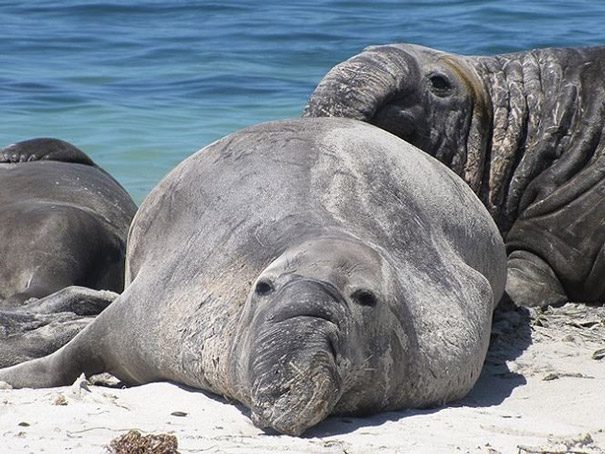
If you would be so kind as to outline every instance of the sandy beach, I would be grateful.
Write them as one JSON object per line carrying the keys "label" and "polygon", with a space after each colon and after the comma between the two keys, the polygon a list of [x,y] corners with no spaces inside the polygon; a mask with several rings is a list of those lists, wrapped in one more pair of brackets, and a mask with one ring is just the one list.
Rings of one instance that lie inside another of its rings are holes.
{"label": "sandy beach", "polygon": [[568,304],[560,308],[541,310],[510,309],[496,312],[490,350],[481,378],[471,393],[464,400],[442,408],[388,412],[364,418],[336,416],[328,419],[299,438],[265,433],[252,425],[245,408],[208,394],[167,383],[157,383],[129,388],[92,385],[82,377],[70,387],[43,389],[0,390],[0,432],[3,453],[97,453],[108,452],[111,441],[133,429],[144,434],[171,434],[176,436],[179,452],[242,453],[282,452],[286,449],[298,453],[368,453],[373,452],[400,453],[605,453],[605,308]]}

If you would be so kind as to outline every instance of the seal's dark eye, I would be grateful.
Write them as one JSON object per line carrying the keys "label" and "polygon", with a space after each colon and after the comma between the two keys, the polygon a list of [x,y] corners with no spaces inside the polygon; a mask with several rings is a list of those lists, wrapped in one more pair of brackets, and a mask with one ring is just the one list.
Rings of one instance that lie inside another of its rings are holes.
{"label": "seal's dark eye", "polygon": [[433,92],[438,95],[444,96],[450,93],[453,87],[450,81],[446,75],[436,73],[429,76],[430,87]]}
{"label": "seal's dark eye", "polygon": [[361,305],[368,306],[372,307],[376,305],[377,301],[375,295],[370,291],[363,289],[359,289],[361,290],[357,290],[351,295],[354,300]]}
{"label": "seal's dark eye", "polygon": [[255,289],[255,293],[258,295],[262,296],[266,295],[270,293],[274,290],[272,283],[266,280],[261,280],[257,282]]}

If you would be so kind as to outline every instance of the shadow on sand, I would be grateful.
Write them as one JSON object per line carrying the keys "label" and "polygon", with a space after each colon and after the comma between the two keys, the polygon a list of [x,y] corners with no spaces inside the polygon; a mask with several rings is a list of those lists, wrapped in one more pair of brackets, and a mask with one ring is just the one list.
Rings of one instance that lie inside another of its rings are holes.
{"label": "shadow on sand", "polygon": [[490,346],[480,378],[470,393],[456,405],[462,406],[485,407],[497,405],[510,396],[515,388],[526,383],[526,379],[521,375],[510,371],[506,362],[516,359],[528,348],[532,341],[531,336],[531,317],[528,309],[517,307],[505,298],[494,313]]}
{"label": "shadow on sand", "polygon": [[[529,311],[525,308],[519,308],[506,300],[501,302],[494,315],[492,326],[492,333],[489,351],[480,378],[471,392],[464,399],[447,405],[451,407],[488,407],[497,405],[510,396],[515,388],[526,383],[525,378],[521,375],[510,371],[507,365],[507,361],[512,361],[522,354],[531,343],[531,321]],[[381,413],[367,418],[339,416],[331,417],[307,432],[302,437],[320,437],[345,434],[360,429],[378,426],[390,421],[396,421],[402,418],[419,415],[429,415],[441,411],[443,407],[429,409],[393,411]]]}

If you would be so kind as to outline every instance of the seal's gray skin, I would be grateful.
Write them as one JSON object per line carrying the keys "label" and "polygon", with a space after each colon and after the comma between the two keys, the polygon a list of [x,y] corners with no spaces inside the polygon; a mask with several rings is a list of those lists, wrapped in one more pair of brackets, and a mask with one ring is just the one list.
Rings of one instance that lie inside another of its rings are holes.
{"label": "seal's gray skin", "polygon": [[[69,143],[55,139],[35,139],[17,143],[0,150],[0,236],[3,240],[0,245],[0,330],[3,334],[0,343],[0,367],[36,356],[35,351],[45,354],[70,338],[65,327],[60,322],[70,313],[75,317],[80,312],[71,309],[78,300],[87,314],[92,315],[93,307],[102,309],[115,297],[115,293],[93,292],[102,290],[119,291],[123,290],[125,245],[129,225],[136,210],[135,204],[123,188],[108,174],[93,163],[87,155]],[[42,339],[41,334],[30,331],[36,324],[47,325],[45,337],[48,342],[26,340],[35,334],[37,339]],[[53,293],[71,286],[81,286],[62,293]],[[52,299],[43,300],[52,293]],[[53,313],[58,315],[53,323]]]}
{"label": "seal's gray skin", "polygon": [[69,341],[115,299],[118,295],[112,291],[96,290],[75,286],[69,286],[41,299],[32,298],[18,308],[6,310],[0,310],[0,367],[7,367],[47,355],[55,351]]}
{"label": "seal's gray skin", "polygon": [[342,116],[370,122],[397,135],[441,160],[467,182],[487,207],[504,235],[509,255],[507,292],[515,302],[522,305],[555,304],[568,301],[605,302],[605,181],[604,100],[605,47],[578,49],[542,49],[490,57],[459,56],[415,45],[398,44],[373,47],[333,68],[319,84],[305,109],[305,116]]}
{"label": "seal's gray skin", "polygon": [[84,164],[96,167],[96,164],[83,152],[76,147],[69,143],[58,139],[50,138],[36,138],[12,144],[0,150],[0,163],[14,163],[49,160],[54,161]]}
{"label": "seal's gray skin", "polygon": [[168,175],[144,201],[132,224],[127,251],[126,290],[70,343],[52,355],[0,371],[0,379],[18,387],[68,385],[82,372],[90,374],[106,371],[131,384],[169,380],[210,391],[242,402],[251,408],[254,424],[297,435],[333,413],[361,414],[399,408],[435,406],[466,395],[477,379],[487,350],[493,308],[503,292],[506,264],[503,242],[491,217],[466,184],[438,161],[377,127],[347,119],[304,119],[257,125],[226,137],[187,159]]}
{"label": "seal's gray skin", "polygon": [[0,243],[0,297],[5,308],[11,302],[15,305],[31,297],[40,298],[72,284],[95,289],[122,291],[125,242],[129,226],[136,209],[134,202],[122,187],[105,172],[96,166],[84,153],[68,143],[54,139],[35,139],[8,146],[0,151],[0,180],[3,189],[0,193],[0,236],[6,240]]}

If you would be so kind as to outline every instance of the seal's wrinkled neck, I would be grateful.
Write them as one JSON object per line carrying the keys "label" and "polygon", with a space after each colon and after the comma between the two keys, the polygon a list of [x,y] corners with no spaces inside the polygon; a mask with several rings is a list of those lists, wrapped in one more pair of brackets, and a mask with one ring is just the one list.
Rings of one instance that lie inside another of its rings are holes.
{"label": "seal's wrinkled neck", "polygon": [[493,120],[489,161],[485,164],[487,177],[481,189],[480,197],[494,217],[502,231],[506,232],[517,217],[537,196],[544,197],[590,161],[599,142],[603,126],[603,105],[590,100],[603,99],[603,84],[591,82],[602,74],[598,59],[585,55],[599,49],[541,49],[532,51],[491,57],[469,57],[484,81],[493,106]]}

